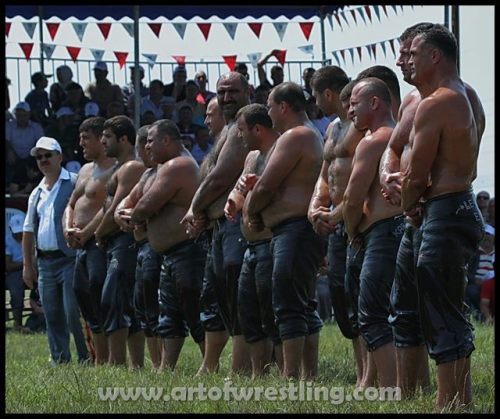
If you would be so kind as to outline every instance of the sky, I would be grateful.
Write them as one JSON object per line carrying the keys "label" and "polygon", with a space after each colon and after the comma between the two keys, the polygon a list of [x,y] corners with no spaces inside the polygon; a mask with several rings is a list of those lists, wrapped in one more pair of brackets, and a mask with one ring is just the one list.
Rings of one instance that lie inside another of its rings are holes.
{"label": "sky", "polygon": [[[141,53],[157,54],[157,64],[149,69],[143,57],[139,57],[147,69],[145,83],[158,77],[168,84],[175,61],[171,55],[186,55],[188,78],[193,76],[196,69],[204,69],[209,74],[209,90],[214,90],[218,74],[228,71],[228,66],[223,62],[222,55],[237,55],[238,61],[248,61],[247,54],[254,53],[266,54],[275,48],[285,50],[287,63],[294,61],[307,61],[302,68],[310,65],[316,68],[320,67],[321,53],[321,32],[318,18],[310,20],[315,22],[308,41],[297,24],[304,18],[296,17],[291,19],[279,18],[275,21],[288,23],[283,39],[278,36],[270,18],[223,19],[216,17],[204,21],[196,17],[189,21],[179,17],[169,22],[161,18],[153,20],[141,19],[140,30]],[[345,62],[339,53],[340,66],[353,78],[362,70],[373,65],[386,65],[395,71],[399,78],[403,97],[412,87],[404,82],[387,40],[396,38],[409,26],[422,21],[444,23],[445,5],[405,7],[397,6],[397,13],[387,5],[387,17],[380,8],[380,21],[372,11],[372,21],[365,23],[356,11],[357,24],[349,11],[345,14],[349,24],[342,20],[342,29],[333,18],[333,28],[325,21],[326,58],[332,60],[332,64],[339,65],[331,51],[354,48],[354,63],[349,52],[345,50]],[[495,166],[494,151],[494,80],[495,66],[494,57],[494,6],[460,6],[460,76],[477,91],[486,113],[486,129],[482,140],[478,161],[478,175],[473,184],[474,191],[487,190],[493,197],[495,188],[494,177]],[[56,46],[52,57],[54,61],[44,60],[45,73],[53,74],[57,66],[64,62],[73,68],[76,80],[85,87],[92,75],[91,68],[94,60],[91,49],[105,50],[103,60],[116,62],[115,51],[129,52],[126,67],[121,70],[117,63],[112,66],[109,77],[122,86],[128,81],[129,74],[128,67],[133,61],[134,41],[120,24],[113,25],[106,41],[95,24],[95,19],[87,18],[88,26],[82,42],[76,35],[71,24],[76,19],[69,19],[61,23],[55,39],[51,40],[47,31],[44,27],[44,42]],[[6,63],[7,75],[13,82],[10,91],[12,107],[30,91],[29,74],[40,69],[39,31],[38,26],[31,40],[20,22],[26,22],[25,18],[17,17],[10,20],[13,24],[6,40]],[[285,64],[285,79],[300,83],[301,72],[298,65]],[[72,63],[65,46],[81,47],[78,65]],[[35,42],[30,61],[25,60],[19,43]],[[211,22],[212,26],[207,42],[195,22]],[[263,24],[259,39],[253,34],[246,23],[257,21]],[[239,24],[233,41],[223,26],[222,22]],[[171,22],[187,22],[184,40],[175,30]],[[145,22],[164,23],[158,38]],[[376,59],[369,56],[365,46],[376,42]],[[313,54],[306,54],[299,47],[312,44]],[[250,66],[251,80],[256,85],[256,73]],[[358,46],[362,47],[360,61],[357,50]],[[271,65],[277,62],[274,57],[268,61]],[[119,22],[133,22],[128,17]],[[386,48],[386,57],[382,51],[382,43]],[[50,22],[58,22],[58,18],[51,18]],[[400,45],[395,42],[396,54]]]}

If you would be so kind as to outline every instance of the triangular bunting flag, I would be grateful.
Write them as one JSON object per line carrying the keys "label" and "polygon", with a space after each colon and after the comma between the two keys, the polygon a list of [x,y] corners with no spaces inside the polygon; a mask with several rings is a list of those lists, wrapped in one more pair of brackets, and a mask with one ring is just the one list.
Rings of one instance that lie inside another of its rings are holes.
{"label": "triangular bunting flag", "polygon": [[380,45],[383,51],[385,59],[386,58],[387,58],[386,52],[386,48],[385,41],[381,41],[383,42],[380,42]]}
{"label": "triangular bunting flag", "polygon": [[5,34],[7,38],[9,35],[10,30],[11,26],[11,22],[6,22],[5,25]]}
{"label": "triangular bunting flag", "polygon": [[179,66],[184,66],[185,64],[185,56],[178,56],[176,55],[171,57],[176,61]]}
{"label": "triangular bunting flag", "polygon": [[396,53],[394,43],[394,39],[393,39],[389,40],[389,41],[391,48],[392,51],[395,58],[396,58]]}
{"label": "triangular bunting flag", "polygon": [[99,28],[105,40],[108,38],[111,27],[111,23],[97,23],[97,25]]}
{"label": "triangular bunting flag", "polygon": [[350,25],[348,20],[347,17],[344,12],[342,12],[338,14],[340,14],[340,15],[344,20],[347,24],[347,25],[350,29]]}
{"label": "triangular bunting flag", "polygon": [[376,44],[374,43],[375,44],[371,44],[371,48],[373,55],[373,57],[376,61]]}
{"label": "triangular bunting flag", "polygon": [[129,35],[130,37],[134,38],[134,23],[124,22],[123,21],[122,25],[126,31]]}
{"label": "triangular bunting flag", "polygon": [[382,8],[386,16],[387,18],[388,16],[387,9],[386,5],[381,5]]}
{"label": "triangular bunting flag", "polygon": [[339,26],[340,26],[341,30],[343,30],[343,29],[340,18],[338,14],[339,13],[334,13],[334,15],[337,21]]}
{"label": "triangular bunting flag", "polygon": [[343,49],[344,50],[340,50],[340,53],[342,57],[344,64],[345,62],[345,50]]}
{"label": "triangular bunting flag", "polygon": [[73,62],[76,62],[81,49],[80,47],[74,47],[66,46],[67,50]]}
{"label": "triangular bunting flag", "polygon": [[284,22],[273,22],[273,24],[277,32],[281,42],[283,41],[283,39],[288,23]]}
{"label": "triangular bunting flag", "polygon": [[371,59],[372,57],[372,53],[370,45],[366,45],[365,47],[367,50],[370,57]]}
{"label": "triangular bunting flag", "polygon": [[198,26],[204,37],[207,42],[209,34],[211,27],[211,23],[197,23]]}
{"label": "triangular bunting flag", "polygon": [[158,39],[159,37],[162,26],[162,24],[160,23],[148,23],[148,25],[156,36]]}
{"label": "triangular bunting flag", "polygon": [[348,51],[350,54],[352,62],[352,65],[354,65],[354,48],[349,48]]}
{"label": "triangular bunting flag", "polygon": [[230,56],[223,56],[223,58],[225,62],[228,66],[230,70],[230,71],[234,71],[234,70],[236,63],[237,55],[232,55]]}
{"label": "triangular bunting flag", "polygon": [[86,30],[87,24],[86,22],[73,22],[72,25],[74,30],[80,41],[81,43],[83,40],[83,38]]}
{"label": "triangular bunting flag", "polygon": [[44,55],[45,58],[50,60],[52,56],[55,49],[56,45],[51,45],[43,43],[42,46],[43,51]]}
{"label": "triangular bunting flag", "polygon": [[33,35],[36,28],[37,23],[35,22],[23,22],[23,26],[29,37],[31,40],[33,37]]}
{"label": "triangular bunting flag", "polygon": [[365,7],[364,5],[364,8],[368,17],[368,18],[371,24],[372,19],[371,15],[371,11],[370,6],[366,5]]}
{"label": "triangular bunting flag", "polygon": [[308,45],[300,46],[297,48],[303,52],[303,53],[313,55],[313,45],[311,44]]}
{"label": "triangular bunting flag", "polygon": [[60,23],[48,23],[47,21],[46,25],[50,35],[52,41],[53,40],[54,40],[60,25]]}
{"label": "triangular bunting flag", "polygon": [[29,60],[34,44],[32,43],[19,43],[19,45],[21,48],[25,56],[26,60]]}
{"label": "triangular bunting flag", "polygon": [[379,7],[378,5],[374,5],[372,6],[379,21],[381,22],[380,13]]}
{"label": "triangular bunting flag", "polygon": [[367,22],[364,15],[363,9],[364,8],[360,7],[356,9],[360,15],[363,20],[366,26]]}
{"label": "triangular bunting flag", "polygon": [[122,69],[124,66],[129,53],[127,52],[120,52],[114,51],[114,53],[117,59],[119,64],[119,68]]}
{"label": "triangular bunting flag", "polygon": [[274,50],[273,56],[274,55],[277,59],[278,61],[283,67],[285,63],[285,59],[287,50]]}
{"label": "triangular bunting flag", "polygon": [[351,15],[356,25],[357,25],[357,19],[356,14],[354,9],[352,9],[350,10],[351,14]]}
{"label": "triangular bunting flag", "polygon": [[248,23],[248,24],[250,28],[257,37],[258,38],[260,38],[260,34],[262,26],[262,23],[258,23],[256,22],[254,23]]}
{"label": "triangular bunting flag", "polygon": [[362,49],[359,45],[357,48],[356,46],[359,58],[360,62],[362,59]]}
{"label": "triangular bunting flag", "polygon": [[90,49],[91,52],[93,56],[95,61],[102,61],[103,57],[105,51],[104,50],[96,49]]}
{"label": "triangular bunting flag", "polygon": [[400,5],[401,11],[404,12],[404,6],[402,5]]}
{"label": "triangular bunting flag", "polygon": [[310,35],[314,24],[314,22],[299,22],[300,27],[303,33],[306,38],[306,40],[309,40]]}
{"label": "triangular bunting flag", "polygon": [[339,61],[338,55],[338,51],[332,51],[332,54],[336,61],[339,67],[341,66],[340,59]]}
{"label": "triangular bunting flag", "polygon": [[395,14],[397,15],[397,9],[395,5],[391,5],[391,6],[393,9]]}
{"label": "triangular bunting flag", "polygon": [[157,54],[142,54],[146,59],[149,66],[151,68],[155,65],[157,57]]}
{"label": "triangular bunting flag", "polygon": [[333,19],[332,14],[327,14],[327,16],[326,16],[328,20],[330,27],[331,30],[333,30]]}
{"label": "triangular bunting flag", "polygon": [[237,27],[237,23],[230,23],[224,22],[223,25],[226,30],[233,41],[235,38],[235,34]]}
{"label": "triangular bunting flag", "polygon": [[257,65],[259,59],[261,58],[262,54],[261,52],[259,52],[255,53],[247,54],[247,56],[253,68],[255,69]]}
{"label": "triangular bunting flag", "polygon": [[185,32],[186,28],[186,23],[173,23],[173,25],[175,29],[179,35],[182,40],[184,37]]}

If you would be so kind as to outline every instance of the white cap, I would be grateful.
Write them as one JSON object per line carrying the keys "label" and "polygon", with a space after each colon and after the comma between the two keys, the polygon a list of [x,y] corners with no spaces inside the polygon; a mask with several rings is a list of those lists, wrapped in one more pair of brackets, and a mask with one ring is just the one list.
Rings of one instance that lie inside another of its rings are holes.
{"label": "white cap", "polygon": [[493,235],[494,237],[495,233],[495,228],[489,224],[486,224],[485,227],[485,233],[488,234]]}
{"label": "white cap", "polygon": [[107,65],[106,63],[102,61],[97,61],[99,62],[96,62],[93,68],[95,70],[108,71]]}
{"label": "white cap", "polygon": [[91,102],[87,102],[84,109],[85,117],[94,116],[98,116],[99,114],[99,107],[97,104],[97,103],[90,101]]}
{"label": "white cap", "polygon": [[60,144],[53,138],[44,136],[39,139],[34,147],[31,149],[30,154],[31,156],[35,156],[37,148],[38,149],[42,149],[52,151],[56,151],[62,154],[62,150]]}
{"label": "white cap", "polygon": [[31,111],[31,107],[30,107],[29,103],[25,102],[26,101],[21,101],[15,106],[14,110],[20,109],[21,110],[25,110],[23,111],[29,112]]}
{"label": "white cap", "polygon": [[56,117],[59,118],[63,116],[73,116],[74,114],[73,110],[69,107],[65,106],[58,109],[58,111],[56,113]]}
{"label": "white cap", "polygon": [[23,227],[25,219],[25,216],[20,214],[15,214],[10,217],[9,224],[9,226],[13,234],[22,233],[23,231]]}

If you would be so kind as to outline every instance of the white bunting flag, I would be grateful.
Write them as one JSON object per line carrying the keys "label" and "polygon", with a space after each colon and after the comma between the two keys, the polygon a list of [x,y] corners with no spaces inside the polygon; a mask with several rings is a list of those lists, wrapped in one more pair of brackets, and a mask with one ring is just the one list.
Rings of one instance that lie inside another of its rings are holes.
{"label": "white bunting flag", "polygon": [[73,22],[72,25],[75,32],[81,43],[83,40],[83,38],[87,27],[87,23],[85,22]]}
{"label": "white bunting flag", "polygon": [[134,23],[122,23],[122,25],[129,35],[129,36],[133,38],[134,36]]}
{"label": "white bunting flag", "polygon": [[313,55],[313,45],[311,44],[309,45],[300,46],[297,48],[303,52],[303,53]]}
{"label": "white bunting flag", "polygon": [[150,68],[151,68],[155,65],[157,57],[157,54],[146,54],[142,53],[143,57],[145,57]]}
{"label": "white bunting flag", "polygon": [[23,26],[25,30],[30,38],[31,39],[33,38],[34,32],[36,28],[37,24],[36,22],[23,22]]}
{"label": "white bunting flag", "polygon": [[44,55],[45,58],[50,60],[52,56],[55,49],[56,45],[42,43],[42,47]]}
{"label": "white bunting flag", "polygon": [[225,28],[232,40],[234,40],[237,27],[237,23],[223,23],[224,28]]}
{"label": "white bunting flag", "polygon": [[283,41],[284,36],[288,23],[284,22],[273,22],[273,24],[276,30],[281,41]]}
{"label": "white bunting flag", "polygon": [[179,35],[181,39],[184,39],[184,35],[186,30],[186,23],[173,23],[173,25],[175,29]]}
{"label": "white bunting flag", "polygon": [[102,61],[103,57],[105,51],[104,50],[96,49],[90,49],[91,52],[93,56],[95,61]]}
{"label": "white bunting flag", "polygon": [[252,65],[254,69],[257,67],[257,64],[262,55],[262,53],[260,52],[255,53],[247,54],[247,56]]}

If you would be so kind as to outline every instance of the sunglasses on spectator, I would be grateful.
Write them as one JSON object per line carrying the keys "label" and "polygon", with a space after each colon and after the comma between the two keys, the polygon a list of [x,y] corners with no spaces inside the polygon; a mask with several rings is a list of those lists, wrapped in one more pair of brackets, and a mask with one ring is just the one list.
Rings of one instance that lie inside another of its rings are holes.
{"label": "sunglasses on spectator", "polygon": [[43,153],[45,154],[40,154],[35,157],[37,161],[38,160],[42,160],[43,158],[50,159],[53,155],[53,153]]}
{"label": "sunglasses on spectator", "polygon": [[483,199],[487,200],[490,198],[487,196],[477,196],[477,199]]}

